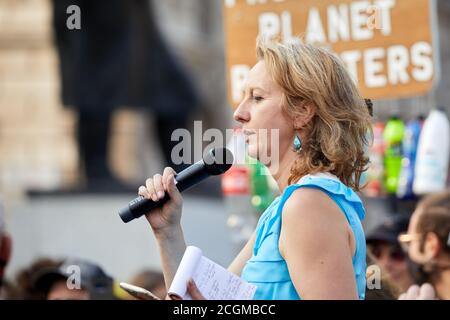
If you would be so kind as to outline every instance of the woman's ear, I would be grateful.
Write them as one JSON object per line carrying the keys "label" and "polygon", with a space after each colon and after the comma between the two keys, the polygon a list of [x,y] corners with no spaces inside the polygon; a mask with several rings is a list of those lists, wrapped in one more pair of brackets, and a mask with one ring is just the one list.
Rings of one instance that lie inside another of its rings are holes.
{"label": "woman's ear", "polygon": [[430,260],[438,257],[440,253],[441,249],[441,244],[440,244],[438,236],[433,232],[429,232],[425,237],[424,250],[424,254],[426,258]]}
{"label": "woman's ear", "polygon": [[310,103],[302,103],[296,107],[296,114],[294,117],[294,127],[299,129],[302,128],[306,127],[314,116],[315,114],[315,106]]}

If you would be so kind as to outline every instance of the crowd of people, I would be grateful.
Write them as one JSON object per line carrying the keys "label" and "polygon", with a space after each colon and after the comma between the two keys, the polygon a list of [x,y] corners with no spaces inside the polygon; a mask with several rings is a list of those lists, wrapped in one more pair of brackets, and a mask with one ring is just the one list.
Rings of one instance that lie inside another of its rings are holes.
{"label": "crowd of people", "polygon": [[[421,200],[412,215],[400,214],[390,216],[366,236],[368,271],[373,264],[381,269],[381,287],[366,288],[366,300],[391,299],[439,299],[450,300],[450,190],[428,196]],[[134,299],[120,288],[117,282],[97,264],[83,259],[69,258],[63,260],[50,258],[40,258],[27,267],[18,271],[13,279],[5,279],[4,274],[12,249],[12,240],[6,229],[3,209],[0,210],[0,299],[25,300],[67,299],[73,300],[122,299]],[[160,298],[165,298],[166,292],[163,275],[159,270],[145,269],[129,279],[129,283],[150,291]],[[76,287],[77,281],[70,278],[74,273],[73,266],[79,268],[80,273],[79,288]]]}
{"label": "crowd of people", "polygon": [[386,275],[386,288],[389,292],[388,296],[400,299],[441,299],[446,300],[450,299],[450,191],[428,195],[419,202],[414,212],[410,215],[398,215],[390,217],[372,232],[367,235],[367,243],[368,255],[372,256],[372,263],[377,264]]}
{"label": "crowd of people", "polygon": [[[97,264],[83,259],[69,258],[62,260],[46,258],[40,258],[33,262],[30,266],[18,271],[14,279],[7,280],[3,279],[1,287],[0,296],[0,300],[129,300],[134,298],[119,287],[119,283],[109,275]],[[129,279],[128,283],[150,291],[159,298],[164,298],[166,294],[162,272],[150,269],[144,269]],[[80,276],[79,280],[76,275]]]}
{"label": "crowd of people", "polygon": [[[0,201],[0,300],[127,300],[133,297],[120,288],[119,284],[103,267],[96,263],[88,260],[74,257],[59,258],[51,257],[40,257],[27,266],[17,271],[13,278],[6,278],[5,273],[13,251],[13,240],[6,227],[4,209]],[[160,271],[149,268],[143,267],[141,271],[129,278],[128,283],[150,291],[160,298],[165,298],[166,292],[163,275]]]}

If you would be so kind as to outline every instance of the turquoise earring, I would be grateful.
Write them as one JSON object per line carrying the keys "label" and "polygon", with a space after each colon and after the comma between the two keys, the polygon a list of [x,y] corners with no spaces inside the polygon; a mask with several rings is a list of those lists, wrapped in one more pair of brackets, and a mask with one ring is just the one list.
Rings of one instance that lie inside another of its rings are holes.
{"label": "turquoise earring", "polygon": [[293,148],[295,152],[300,153],[300,152],[302,149],[302,144],[301,140],[297,131],[296,132],[294,138],[293,144]]}

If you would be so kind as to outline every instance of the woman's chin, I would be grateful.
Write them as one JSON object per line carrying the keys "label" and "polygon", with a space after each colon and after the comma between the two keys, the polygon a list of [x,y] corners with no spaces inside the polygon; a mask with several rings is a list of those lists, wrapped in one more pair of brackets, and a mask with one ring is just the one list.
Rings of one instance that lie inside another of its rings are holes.
{"label": "woman's chin", "polygon": [[249,144],[248,145],[248,156],[252,158],[257,159],[259,158],[258,153],[258,149],[255,145]]}

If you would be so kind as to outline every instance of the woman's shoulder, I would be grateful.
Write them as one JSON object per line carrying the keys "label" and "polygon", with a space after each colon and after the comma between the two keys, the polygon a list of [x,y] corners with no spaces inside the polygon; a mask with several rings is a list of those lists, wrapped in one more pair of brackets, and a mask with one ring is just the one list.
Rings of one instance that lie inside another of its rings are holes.
{"label": "woman's shoulder", "polygon": [[289,219],[290,220],[301,220],[306,219],[311,223],[315,222],[319,223],[326,222],[331,222],[330,219],[337,218],[341,218],[340,209],[332,199],[322,190],[314,188],[296,188],[286,200],[282,209],[282,214],[283,220]]}
{"label": "woman's shoulder", "polygon": [[[349,206],[353,208],[357,214],[360,220],[364,219],[365,213],[362,201],[358,195],[354,190],[343,183],[334,175],[327,173],[320,173],[302,177],[298,182],[287,187],[282,194],[282,207],[303,207],[312,206],[312,208],[327,208],[331,207],[340,210],[345,206]],[[343,212],[347,215],[349,212]]]}
{"label": "woman's shoulder", "polygon": [[[313,248],[312,251],[333,247],[337,243],[344,245],[348,244],[351,250],[350,253],[354,253],[354,242],[351,236],[351,228],[348,223],[346,217],[339,211],[341,210],[333,200],[321,190],[305,188],[300,188],[295,190],[286,202],[281,213],[281,218],[280,241],[279,245],[282,256],[286,258],[288,243],[295,243],[302,247]],[[329,245],[331,241],[334,245]]]}
{"label": "woman's shoulder", "polygon": [[307,221],[308,226],[315,224],[325,224],[330,229],[340,230],[343,228],[347,229],[349,216],[350,215],[358,214],[359,219],[355,215],[353,219],[359,220],[364,217],[364,209],[361,201],[357,194],[350,188],[346,186],[335,176],[327,173],[321,174],[309,175],[302,178],[296,183],[287,187],[283,193],[279,213],[282,219],[282,224],[300,225]]}
{"label": "woman's shoulder", "polygon": [[[283,208],[288,210],[298,208],[303,208],[307,207],[318,208],[322,206],[326,206],[330,204],[330,198],[329,193],[334,193],[341,183],[337,177],[328,173],[319,173],[315,174],[311,174],[304,176],[297,182],[288,186],[283,192],[282,196]],[[300,210],[304,212],[308,210]]]}

